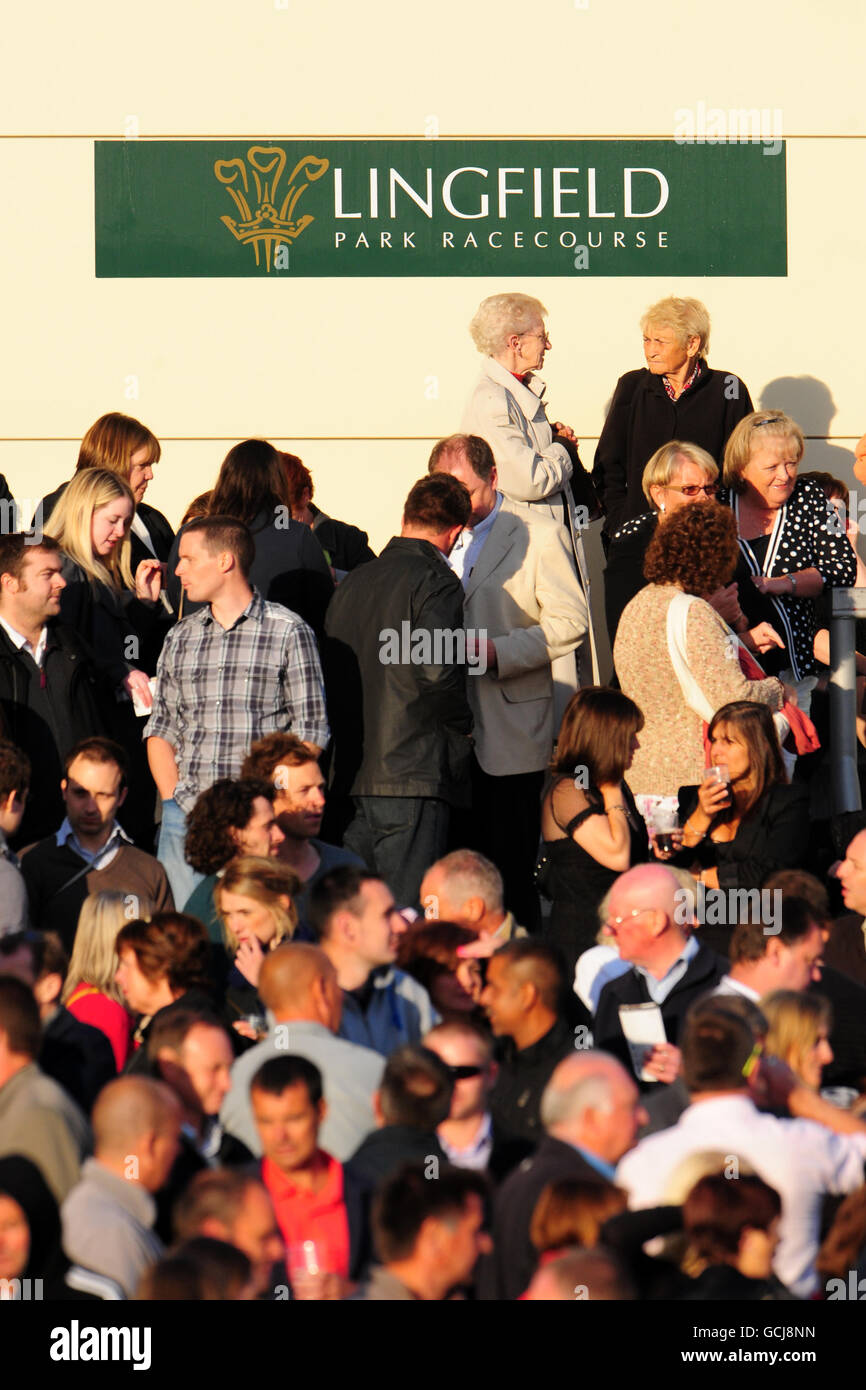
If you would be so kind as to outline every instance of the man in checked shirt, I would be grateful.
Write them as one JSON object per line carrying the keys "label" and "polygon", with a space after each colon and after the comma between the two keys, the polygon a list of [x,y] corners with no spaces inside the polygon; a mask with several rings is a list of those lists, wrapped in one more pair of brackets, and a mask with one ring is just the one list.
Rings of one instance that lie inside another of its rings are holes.
{"label": "man in checked shirt", "polygon": [[152,713],[144,729],[150,767],[163,803],[158,852],[178,905],[185,904],[200,878],[184,860],[185,819],[200,793],[222,777],[236,777],[252,742],[273,731],[292,731],[318,755],[329,739],[321,668],[314,633],[296,614],[281,605],[265,601],[248,579],[255,543],[248,526],[227,516],[208,516],[190,522],[181,535],[176,573],[189,600],[209,605],[182,620],[168,633],[158,665]]}

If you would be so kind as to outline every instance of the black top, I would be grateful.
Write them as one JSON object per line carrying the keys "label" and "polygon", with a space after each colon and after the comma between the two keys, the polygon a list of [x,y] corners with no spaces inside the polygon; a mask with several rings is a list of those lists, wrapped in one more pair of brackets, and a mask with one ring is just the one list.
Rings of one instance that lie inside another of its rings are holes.
{"label": "black top", "polygon": [[[681,850],[675,861],[688,868],[696,859],[703,869],[714,867],[718,869],[719,887],[725,889],[759,889],[767,877],[778,869],[796,868],[801,865],[809,843],[809,788],[803,783],[773,785],[742,822],[733,841],[714,842],[710,837],[713,827],[696,847]],[[698,805],[698,786],[686,786],[679,789],[679,813],[682,826]]]}
{"label": "black top", "polygon": [[[599,929],[598,906],[619,875],[619,871],[604,866],[572,838],[573,832],[591,816],[605,816],[602,797],[596,788],[590,787],[585,792],[590,804],[582,812],[560,827],[565,833],[560,839],[542,840],[541,853],[536,875],[539,889],[553,904],[546,932],[547,939],[562,955],[570,980],[579,954],[595,944]],[[630,865],[645,862],[648,857],[647,829],[625,782],[623,788],[624,803],[629,813]]]}
{"label": "black top", "polygon": [[[416,1126],[401,1124],[387,1124],[369,1133],[344,1167],[362,1188],[372,1193],[378,1189],[384,1181],[405,1164],[427,1165],[433,1157],[441,1165],[447,1164],[447,1160],[434,1131],[426,1131]],[[436,1170],[429,1168],[431,1174]]]}
{"label": "black top", "polygon": [[495,1124],[517,1137],[537,1141],[543,1133],[539,1113],[542,1092],[559,1062],[573,1053],[575,1040],[572,1027],[560,1017],[549,1031],[535,1043],[519,1051],[510,1037],[503,1038],[497,1051],[499,1069],[489,1101],[490,1110]]}
{"label": "black top", "polygon": [[647,583],[643,569],[647,549],[656,532],[659,516],[657,512],[650,511],[624,523],[611,539],[604,574],[605,604],[606,619],[611,648],[613,646],[619,622],[625,607]]}
{"label": "black top", "polygon": [[603,494],[607,514],[606,531],[612,536],[626,520],[642,515],[647,507],[642,488],[643,471],[652,454],[662,445],[676,439],[691,442],[705,448],[720,465],[726,443],[736,424],[754,409],[746,384],[733,374],[713,369],[705,365],[693,385],[675,401],[668,396],[661,376],[653,375],[646,367],[629,372],[619,379],[596,450],[592,476],[597,489]]}
{"label": "black top", "polygon": [[[738,601],[750,629],[766,621],[778,632],[780,627],[778,614],[770,596],[759,592],[753,581],[752,572],[741,549],[733,578],[738,587]],[[757,657],[766,675],[776,675],[790,665],[791,658],[787,648],[773,648]],[[759,567],[764,567],[770,536],[765,535],[748,541]],[[785,634],[782,630],[779,634],[785,641]]]}
{"label": "black top", "polygon": [[62,822],[65,810],[60,793],[63,760],[70,748],[82,739],[107,733],[106,702],[89,650],[74,630],[56,620],[48,621],[48,643],[41,671],[27,652],[19,651],[0,627],[0,733],[26,752],[31,762],[31,788],[24,817],[16,841],[26,845],[51,833]]}
{"label": "black top", "polygon": [[[249,524],[255,545],[255,554],[249,577],[250,585],[257,588],[266,601],[282,604],[300,616],[320,638],[323,629],[325,612],[334,590],[333,581],[322,548],[308,526],[263,509]],[[168,594],[177,612],[183,596],[182,614],[186,617],[204,605],[192,602],[183,594],[175,573],[180,539],[184,533],[183,527],[174,540],[168,562]]]}
{"label": "black top", "polygon": [[42,1070],[64,1088],[88,1116],[96,1099],[104,1085],[116,1077],[117,1069],[112,1046],[107,1036],[99,1029],[78,1020],[67,1008],[60,1006],[43,1029],[39,1063]]}
{"label": "black top", "polygon": [[139,600],[133,591],[124,588],[114,589],[103,583],[91,580],[82,567],[64,552],[61,572],[67,586],[61,593],[61,619],[81,635],[94,653],[97,668],[112,689],[120,685],[132,669],[142,669],[145,643],[155,628],[163,623],[164,611],[160,605]]}
{"label": "black top", "polygon": [[327,516],[310,502],[309,509],[313,516],[312,531],[324,551],[327,561],[338,572],[347,573],[360,565],[376,558],[375,552],[370,547],[367,534],[359,528]]}
{"label": "black top", "polygon": [[459,644],[446,635],[463,633],[463,587],[439,550],[427,540],[401,537],[391,539],[380,556],[350,573],[339,585],[328,609],[323,657],[329,716],[335,747],[331,778],[335,792],[357,796],[435,797],[455,806],[468,805],[471,715],[466,692],[466,664],[459,659]]}
{"label": "black top", "polygon": [[544,1134],[535,1154],[523,1162],[502,1184],[495,1198],[493,1227],[494,1247],[492,1255],[485,1257],[479,1266],[478,1281],[480,1296],[486,1300],[515,1300],[526,1290],[538,1264],[538,1253],[530,1240],[529,1228],[538,1199],[546,1186],[561,1179],[596,1182],[607,1187],[606,1179],[572,1145]]}
{"label": "black top", "polygon": [[[762,572],[774,578],[814,567],[820,572],[827,588],[852,586],[856,578],[856,556],[846,536],[840,535],[835,516],[821,488],[811,479],[798,480],[787,503],[779,510],[767,543],[763,565],[756,557],[753,538],[739,539],[740,557],[748,576]],[[797,681],[817,670],[813,652],[814,635],[817,628],[817,611],[814,599],[792,596],[788,593],[769,597],[773,613],[772,624],[786,644],[787,656]],[[726,488],[719,493],[719,500],[737,511],[737,498]],[[750,578],[740,583],[739,596],[750,601],[749,589],[755,590]],[[758,537],[759,545],[766,538]]]}

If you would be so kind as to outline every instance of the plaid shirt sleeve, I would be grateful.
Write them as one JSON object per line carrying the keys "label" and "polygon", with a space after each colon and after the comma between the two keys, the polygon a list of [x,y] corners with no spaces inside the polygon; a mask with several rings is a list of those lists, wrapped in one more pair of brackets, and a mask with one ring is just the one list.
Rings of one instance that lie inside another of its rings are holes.
{"label": "plaid shirt sleeve", "polygon": [[291,731],[300,739],[323,748],[327,745],[330,735],[326,712],[323,679],[315,636],[307,624],[299,621],[287,631],[284,647],[284,662],[282,672],[282,686],[287,710],[291,715]]}
{"label": "plaid shirt sleeve", "polygon": [[179,701],[179,688],[175,677],[173,659],[176,636],[179,629],[175,627],[168,633],[162,650],[158,659],[151,714],[143,729],[142,738],[160,737],[176,748],[178,740],[176,717]]}

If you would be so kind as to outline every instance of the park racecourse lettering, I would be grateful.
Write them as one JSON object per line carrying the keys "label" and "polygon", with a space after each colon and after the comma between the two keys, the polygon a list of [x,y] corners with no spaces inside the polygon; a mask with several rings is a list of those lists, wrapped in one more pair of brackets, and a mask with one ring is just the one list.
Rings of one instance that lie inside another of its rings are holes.
{"label": "park racecourse lettering", "polygon": [[680,139],[668,140],[425,140],[97,141],[95,148],[96,275],[102,277],[266,277],[277,278],[445,276],[784,276],[787,272],[785,145],[770,159],[759,141]]}

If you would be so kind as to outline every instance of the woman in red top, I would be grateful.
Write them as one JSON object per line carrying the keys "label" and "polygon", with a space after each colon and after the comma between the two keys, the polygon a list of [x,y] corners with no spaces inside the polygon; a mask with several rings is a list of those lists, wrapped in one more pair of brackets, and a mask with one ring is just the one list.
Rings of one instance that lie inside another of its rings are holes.
{"label": "woman in red top", "polygon": [[116,891],[91,893],[82,904],[66,981],[61,1001],[79,1021],[101,1029],[111,1043],[119,1073],[123,1070],[131,1049],[132,1019],[123,1002],[123,997],[115,981],[118,959],[115,945],[118,932],[131,916],[150,915],[152,905],[137,897]]}

